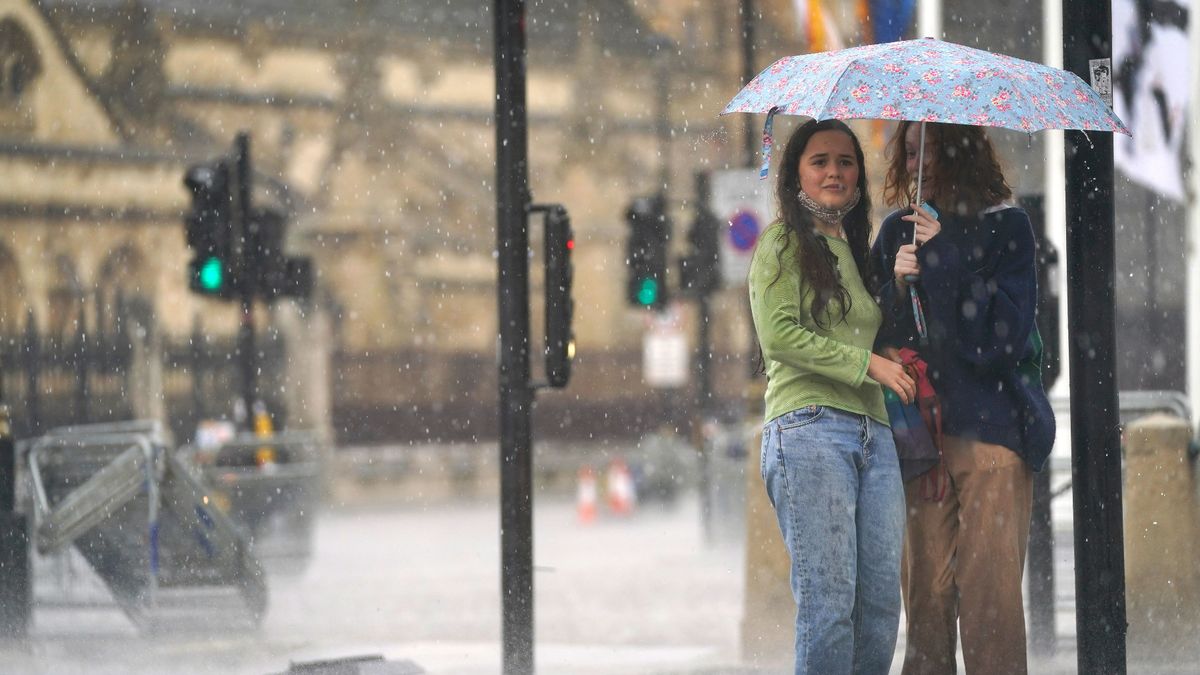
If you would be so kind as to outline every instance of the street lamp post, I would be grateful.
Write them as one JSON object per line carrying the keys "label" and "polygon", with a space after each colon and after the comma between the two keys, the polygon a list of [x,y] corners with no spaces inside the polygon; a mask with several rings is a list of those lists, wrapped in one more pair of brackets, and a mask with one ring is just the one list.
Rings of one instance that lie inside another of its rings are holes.
{"label": "street lamp post", "polygon": [[[1126,672],[1126,620],[1122,498],[1121,450],[1118,428],[1119,412],[1115,378],[1115,258],[1113,188],[1113,142],[1111,133],[1066,132],[1068,313],[1070,332],[1070,380],[1078,668],[1079,672],[1120,674]],[[1107,0],[1063,0],[1063,15],[1072,19],[1063,24],[1064,66],[1088,81],[1106,66],[1111,74],[1111,2]]]}
{"label": "street lamp post", "polygon": [[528,254],[527,216],[530,205],[527,150],[525,4],[523,0],[495,0],[496,167],[499,344],[500,508],[503,672],[507,675],[533,673],[532,485],[531,424],[533,390],[530,384]]}

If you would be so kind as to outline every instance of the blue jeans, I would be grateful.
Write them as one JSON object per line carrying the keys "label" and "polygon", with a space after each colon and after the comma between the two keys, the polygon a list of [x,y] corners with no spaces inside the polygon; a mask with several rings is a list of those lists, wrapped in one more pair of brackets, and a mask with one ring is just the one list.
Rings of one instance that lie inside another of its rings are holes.
{"label": "blue jeans", "polygon": [[798,607],[795,642],[796,674],[887,674],[895,651],[901,603],[900,566],[905,511],[903,486],[890,428],[869,418],[828,407],[810,406],[784,414],[764,425],[761,471],[792,561],[790,576],[792,592]]}

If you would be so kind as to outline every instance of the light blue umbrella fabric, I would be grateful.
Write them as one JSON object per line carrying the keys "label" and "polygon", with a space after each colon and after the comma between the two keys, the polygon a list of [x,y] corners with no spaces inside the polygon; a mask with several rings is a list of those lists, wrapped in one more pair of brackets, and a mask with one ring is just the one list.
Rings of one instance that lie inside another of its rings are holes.
{"label": "light blue umbrella fabric", "polygon": [[814,118],[908,120],[1006,128],[1029,132],[1050,129],[1094,130],[1132,134],[1097,93],[1074,73],[1041,64],[929,38],[924,38],[781,58],[758,75],[733,98],[721,114],[740,112],[769,114],[764,129],[764,178],[769,162],[772,118],[777,112]]}

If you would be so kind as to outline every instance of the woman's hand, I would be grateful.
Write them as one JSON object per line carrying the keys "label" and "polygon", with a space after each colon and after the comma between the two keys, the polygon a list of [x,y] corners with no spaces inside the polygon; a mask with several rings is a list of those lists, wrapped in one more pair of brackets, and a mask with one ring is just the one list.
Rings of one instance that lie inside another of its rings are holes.
{"label": "woman's hand", "polygon": [[894,277],[898,288],[906,290],[909,282],[918,279],[920,275],[920,269],[916,255],[917,246],[912,244],[906,244],[899,247],[896,255],[894,267]]}
{"label": "woman's hand", "polygon": [[902,217],[902,220],[913,222],[915,229],[915,242],[917,246],[921,246],[939,233],[941,228],[939,220],[927,210],[914,204],[909,204],[913,211],[913,213]]}
{"label": "woman's hand", "polygon": [[902,365],[877,354],[871,353],[867,373],[873,380],[890,389],[906,404],[911,403],[915,398],[915,382],[906,372]]}

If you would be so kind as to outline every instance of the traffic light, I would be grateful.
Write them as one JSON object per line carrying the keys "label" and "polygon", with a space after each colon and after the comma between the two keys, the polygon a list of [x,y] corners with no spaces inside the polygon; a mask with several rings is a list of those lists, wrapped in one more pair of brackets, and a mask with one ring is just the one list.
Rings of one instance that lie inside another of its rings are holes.
{"label": "traffic light", "polygon": [[283,245],[288,217],[279,209],[269,208],[255,208],[247,222],[248,231],[243,251],[243,269],[245,282],[251,285],[251,291],[254,296],[270,301],[280,297],[309,297],[312,285],[311,259],[307,257],[289,257],[284,254]]}
{"label": "traffic light", "polygon": [[282,248],[286,219],[285,213],[273,208],[254,208],[247,220],[247,234],[243,246],[243,269],[252,294],[267,298],[274,297],[283,284],[284,264]]}
{"label": "traffic light", "polygon": [[553,387],[565,387],[569,381],[575,349],[575,343],[572,325],[574,308],[572,293],[573,277],[572,253],[574,248],[574,238],[568,213],[562,205],[552,205],[546,210],[544,220],[544,254],[545,318],[545,364],[547,383]]}
{"label": "traffic light", "polygon": [[666,306],[668,295],[666,282],[667,260],[667,244],[670,234],[670,223],[666,216],[665,199],[660,195],[652,197],[640,197],[635,199],[626,211],[626,219],[631,229],[627,247],[627,258],[628,274],[626,291],[627,302],[632,305],[660,310]]}
{"label": "traffic light", "polygon": [[238,201],[236,214],[233,196],[238,153],[249,150],[240,150],[232,156],[188,167],[183,182],[191,191],[192,204],[184,219],[187,244],[195,253],[189,263],[189,289],[212,298],[271,301],[282,296],[306,298],[310,295],[313,283],[313,266],[310,258],[284,256],[283,245],[287,224],[287,215],[279,209],[268,207],[254,208],[249,202],[250,191],[248,154],[242,173],[244,197]]}
{"label": "traffic light", "polygon": [[688,255],[680,260],[680,285],[684,292],[694,296],[702,296],[710,294],[721,287],[721,275],[719,265],[719,240],[721,224],[708,205],[709,198],[708,177],[707,173],[698,173],[697,178],[697,209],[696,216],[688,232],[688,239],[691,249]]}
{"label": "traffic light", "polygon": [[184,183],[191,193],[191,207],[184,217],[187,243],[194,254],[188,265],[189,287],[192,291],[205,295],[224,298],[234,297],[237,293],[236,268],[233,259],[232,209],[229,165],[225,160],[193,165],[185,172]]}

